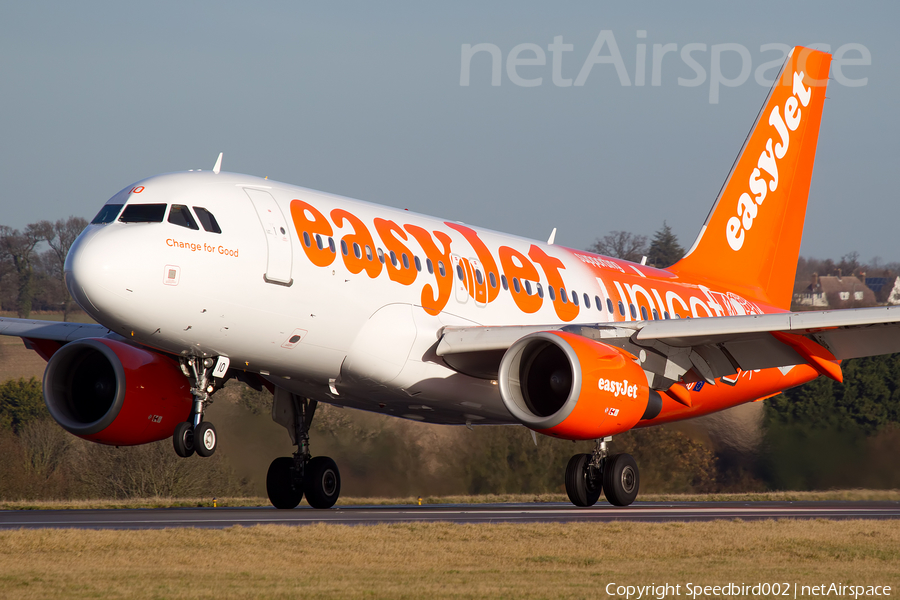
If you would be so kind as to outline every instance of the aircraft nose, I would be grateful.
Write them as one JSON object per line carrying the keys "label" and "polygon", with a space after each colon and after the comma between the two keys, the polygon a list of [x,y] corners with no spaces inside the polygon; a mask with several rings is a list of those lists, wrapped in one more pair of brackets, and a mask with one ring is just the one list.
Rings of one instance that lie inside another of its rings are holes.
{"label": "aircraft nose", "polygon": [[96,293],[97,287],[104,272],[109,270],[108,255],[101,240],[97,239],[101,228],[89,226],[76,240],[71,247],[67,256],[64,267],[66,285],[70,294],[78,305],[96,320],[98,309],[91,300],[91,292]]}

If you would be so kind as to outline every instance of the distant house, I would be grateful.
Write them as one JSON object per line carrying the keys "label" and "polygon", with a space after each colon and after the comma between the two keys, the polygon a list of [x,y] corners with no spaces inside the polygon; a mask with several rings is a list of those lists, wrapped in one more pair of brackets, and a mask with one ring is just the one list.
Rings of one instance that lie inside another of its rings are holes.
{"label": "distant house", "polygon": [[887,294],[886,302],[890,305],[900,305],[900,275],[894,279],[892,290]]}
{"label": "distant house", "polygon": [[900,304],[900,277],[893,275],[894,276],[870,277],[865,277],[865,285],[874,291],[877,301],[882,304],[895,305]]}
{"label": "distant house", "polygon": [[794,296],[794,303],[803,306],[838,309],[836,308],[850,308],[874,306],[877,304],[874,292],[855,276],[819,276],[814,274],[813,279],[809,286]]}

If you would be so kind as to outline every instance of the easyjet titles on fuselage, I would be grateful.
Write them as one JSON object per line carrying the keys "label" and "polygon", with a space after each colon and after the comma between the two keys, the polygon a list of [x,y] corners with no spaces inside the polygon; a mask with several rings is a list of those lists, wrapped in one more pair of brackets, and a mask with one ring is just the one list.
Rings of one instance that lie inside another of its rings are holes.
{"label": "easyjet titles on fuselage", "polygon": [[[375,236],[361,218],[343,207],[333,208],[328,216],[308,202],[294,198],[290,204],[290,212],[305,256],[317,267],[328,267],[341,255],[345,267],[351,274],[363,274],[373,279],[385,275],[397,284],[411,287],[422,273],[432,280],[422,286],[420,304],[428,314],[437,315],[445,308],[454,292],[454,279],[458,279],[468,296],[480,305],[491,304],[502,292],[509,292],[517,308],[525,314],[535,313],[549,300],[561,322],[571,322],[599,300],[609,320],[637,320],[753,314],[765,312],[760,307],[731,292],[715,292],[704,286],[690,286],[652,278],[632,265],[604,257],[565,250],[579,260],[579,264],[594,273],[594,281],[572,285],[572,272],[566,281],[566,265],[536,244],[531,244],[526,254],[510,246],[500,245],[492,252],[474,229],[458,223],[442,222],[444,226],[462,235],[470,247],[459,251],[448,232],[377,217],[372,220]],[[345,233],[335,242],[335,230],[349,228]],[[613,277],[611,289],[603,282]],[[422,252],[410,250],[415,243]]]}

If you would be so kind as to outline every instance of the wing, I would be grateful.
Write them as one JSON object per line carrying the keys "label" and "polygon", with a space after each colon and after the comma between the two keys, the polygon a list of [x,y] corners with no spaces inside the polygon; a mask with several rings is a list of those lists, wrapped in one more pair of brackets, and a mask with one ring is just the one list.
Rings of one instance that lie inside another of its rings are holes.
{"label": "wing", "polygon": [[71,341],[91,337],[103,337],[109,335],[110,331],[101,325],[96,324],[49,321],[8,318],[0,318],[0,335],[22,337],[27,347],[34,350],[46,360],[60,346]]}
{"label": "wing", "polygon": [[840,378],[840,368],[831,361],[900,352],[900,307],[876,307],[870,308],[809,312],[600,324],[498,327],[444,327],[436,351],[450,367],[468,375],[494,379],[504,352],[517,339],[537,331],[562,330],[622,348],[639,357],[653,388],[664,389],[693,370],[699,378],[710,382],[742,371],[807,364],[829,377]]}

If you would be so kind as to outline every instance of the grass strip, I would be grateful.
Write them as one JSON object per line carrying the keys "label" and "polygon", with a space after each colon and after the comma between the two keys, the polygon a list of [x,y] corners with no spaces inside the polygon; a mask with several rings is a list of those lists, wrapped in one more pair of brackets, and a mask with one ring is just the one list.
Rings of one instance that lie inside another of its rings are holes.
{"label": "grass strip", "polygon": [[[213,507],[214,502],[219,507],[271,507],[266,497],[187,498],[154,498],[71,500],[0,500],[0,510],[118,509],[133,508]],[[759,493],[682,495],[676,494],[645,494],[638,497],[640,502],[734,502],[779,501],[883,501],[900,502],[900,490],[870,490],[856,489],[807,492],[773,492]],[[422,504],[543,503],[568,502],[567,496],[560,494],[502,494],[498,495],[471,495],[423,497]],[[338,506],[397,505],[417,505],[420,499],[414,497],[388,498],[360,498],[348,497],[339,499]]]}
{"label": "grass strip", "polygon": [[900,521],[797,521],[787,520],[754,522],[722,521],[703,523],[607,523],[458,525],[413,523],[356,527],[322,524],[299,527],[271,525],[219,530],[177,529],[141,531],[30,530],[0,531],[0,589],[4,598],[91,597],[166,598],[466,598],[489,597],[528,598],[605,598],[606,585],[680,584],[681,596],[686,596],[686,584],[703,585],[774,583],[869,585],[891,585],[895,594],[900,582]]}

